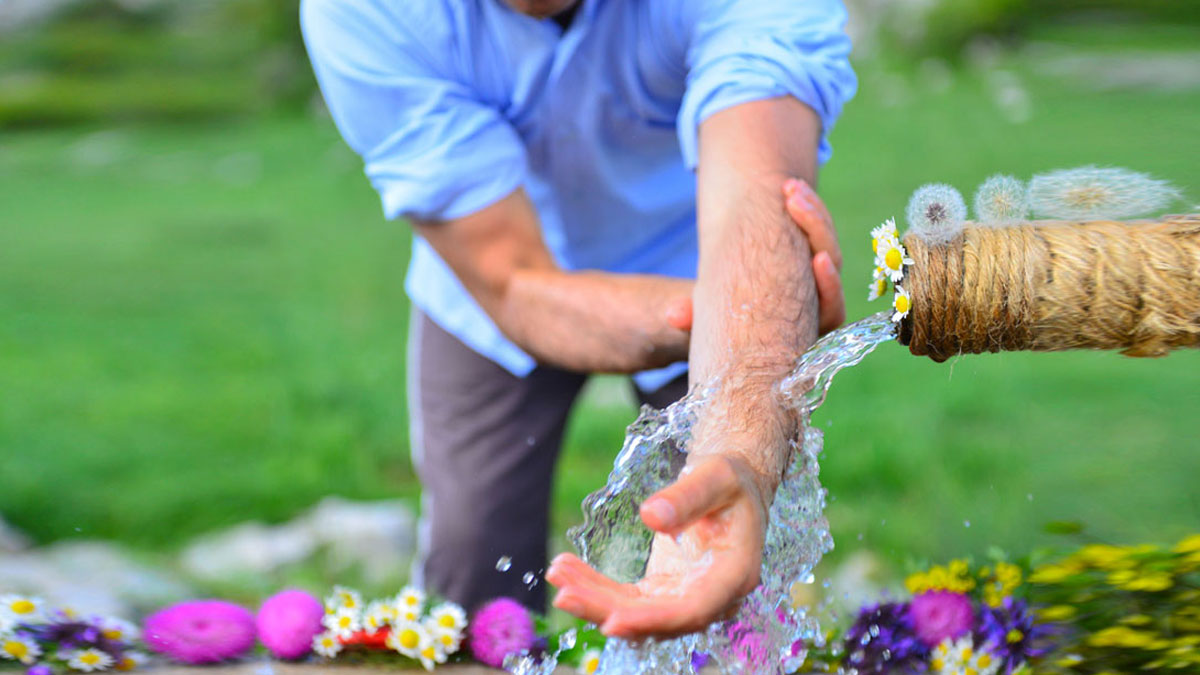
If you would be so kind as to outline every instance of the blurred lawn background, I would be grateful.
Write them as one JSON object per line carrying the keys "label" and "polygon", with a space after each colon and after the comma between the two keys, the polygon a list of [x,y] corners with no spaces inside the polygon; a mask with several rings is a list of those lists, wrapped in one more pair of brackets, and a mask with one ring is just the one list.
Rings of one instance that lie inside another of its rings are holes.
{"label": "blurred lawn background", "polygon": [[[199,533],[251,519],[285,521],[329,493],[361,499],[419,495],[408,457],[403,358],[408,309],[402,286],[410,235],[403,223],[386,223],[358,163],[318,104],[295,24],[295,3],[254,0],[165,1],[76,2],[0,36],[0,515],[41,542],[102,536],[151,552],[169,552]],[[860,366],[841,374],[816,421],[828,434],[822,477],[829,490],[837,561],[856,551],[876,552],[898,572],[911,560],[983,553],[992,545],[1018,552],[1056,543],[1046,523],[1083,522],[1085,540],[1136,542],[1174,539],[1200,524],[1200,353],[1179,353],[1160,360],[1132,360],[1113,354],[1013,354],[962,358],[938,365],[886,344]],[[887,217],[901,216],[910,191],[926,181],[950,182],[967,195],[994,171],[1027,177],[1036,171],[1090,163],[1133,167],[1176,182],[1194,203],[1200,199],[1199,21],[1189,3],[949,0],[910,17],[901,4],[858,3],[860,91],[834,132],[835,157],[822,173],[821,191],[843,235],[850,317],[880,310],[864,302],[870,267],[866,232]],[[617,378],[598,378],[573,419],[556,494],[556,532],[579,520],[581,498],[601,485],[634,411]]]}

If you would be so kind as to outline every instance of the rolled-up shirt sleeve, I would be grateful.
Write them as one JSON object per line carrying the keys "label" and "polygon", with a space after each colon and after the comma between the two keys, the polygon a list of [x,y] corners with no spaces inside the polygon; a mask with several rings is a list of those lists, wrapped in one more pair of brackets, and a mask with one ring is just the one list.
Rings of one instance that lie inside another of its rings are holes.
{"label": "rolled-up shirt sleeve", "polygon": [[326,104],[345,141],[364,159],[365,172],[381,198],[386,218],[409,216],[427,220],[447,220],[471,214],[503,198],[523,183],[526,173],[524,148],[514,129],[496,108],[481,101],[468,85],[452,73],[443,50],[431,43],[451,28],[437,24],[439,18],[405,16],[404,3],[380,3],[357,0],[303,0],[301,7],[301,22],[306,45]]}
{"label": "rolled-up shirt sleeve", "polygon": [[682,26],[687,35],[687,85],[678,117],[679,142],[686,165],[695,169],[698,156],[698,127],[710,116],[729,107],[753,101],[790,95],[812,108],[823,123],[817,161],[824,163],[831,155],[828,135],[845,102],[853,96],[858,82],[849,63],[850,41],[844,30],[846,12],[841,0],[687,0],[682,11]]}

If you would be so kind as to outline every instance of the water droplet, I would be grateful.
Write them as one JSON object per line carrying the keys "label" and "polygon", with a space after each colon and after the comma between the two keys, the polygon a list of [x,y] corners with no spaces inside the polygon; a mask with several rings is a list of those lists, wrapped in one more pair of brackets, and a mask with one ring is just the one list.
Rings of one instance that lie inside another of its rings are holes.
{"label": "water droplet", "polygon": [[864,534],[860,532],[859,534],[858,532],[857,539],[859,541],[863,541],[864,539]]}
{"label": "water droplet", "polygon": [[971,524],[969,520],[964,520],[964,525],[966,528],[970,528],[971,526]]}
{"label": "water droplet", "polygon": [[532,436],[528,436],[526,440],[527,445],[531,446],[531,447],[535,445],[536,443],[536,438]]}
{"label": "water droplet", "polygon": [[501,556],[497,561],[495,567],[496,570],[502,572],[507,572],[511,567],[512,561],[509,556]]}
{"label": "water droplet", "polygon": [[891,652],[890,649],[885,648],[882,652],[882,659],[885,661],[890,660],[891,656]]}
{"label": "water droplet", "polygon": [[1027,500],[1031,502],[1032,502],[1034,498],[1032,494],[1033,493],[1028,493],[1027,496]]}
{"label": "water droplet", "polygon": [[885,520],[887,519],[882,519],[881,522],[881,526],[885,526],[887,521]]}
{"label": "water droplet", "polygon": [[872,624],[869,628],[869,632],[872,638],[878,637],[880,633],[879,626]]}
{"label": "water droplet", "polygon": [[559,649],[562,651],[566,651],[571,649],[575,646],[576,640],[576,633],[575,629],[570,629],[563,633],[559,642]]}
{"label": "water droplet", "polygon": [[532,571],[528,571],[523,575],[522,579],[524,584],[528,585],[532,584],[535,580],[535,575]]}

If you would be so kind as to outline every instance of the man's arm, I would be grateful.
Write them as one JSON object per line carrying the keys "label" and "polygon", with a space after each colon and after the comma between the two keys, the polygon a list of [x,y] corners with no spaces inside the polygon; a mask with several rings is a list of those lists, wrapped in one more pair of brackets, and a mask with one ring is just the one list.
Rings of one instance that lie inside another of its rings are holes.
{"label": "man's arm", "polygon": [[541,237],[536,212],[524,192],[520,190],[470,216],[444,222],[415,224],[418,231],[444,259],[470,293],[506,336],[541,362],[572,370],[595,372],[631,372],[662,366],[687,359],[689,338],[686,326],[678,327],[669,320],[673,308],[691,295],[692,281],[647,275],[621,275],[598,272],[566,272],[557,266]]}
{"label": "man's arm", "polygon": [[607,634],[628,638],[674,635],[699,630],[726,613],[758,583],[767,514],[799,423],[775,398],[774,386],[816,336],[817,305],[805,237],[790,224],[779,186],[790,174],[812,181],[820,123],[811,109],[791,98],[776,98],[733,107],[709,117],[701,126],[699,179],[700,274],[695,291],[695,319],[691,355],[693,382],[715,381],[716,387],[701,417],[689,453],[689,468],[678,481],[643,503],[642,518],[656,533],[646,576],[636,584],[618,584],[603,577],[572,555],[557,557],[546,578],[561,589],[554,605],[600,625]]}

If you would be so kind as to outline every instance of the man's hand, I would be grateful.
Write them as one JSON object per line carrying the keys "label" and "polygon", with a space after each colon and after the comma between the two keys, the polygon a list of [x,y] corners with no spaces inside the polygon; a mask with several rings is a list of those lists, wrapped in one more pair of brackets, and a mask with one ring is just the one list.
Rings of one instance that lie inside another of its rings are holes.
{"label": "man's hand", "polygon": [[[842,265],[842,256],[832,218],[821,199],[803,179],[789,179],[783,186],[787,211],[792,220],[806,235],[813,253],[812,266],[819,299],[819,333],[823,335],[837,328],[844,322],[846,317],[844,296],[840,276]],[[680,298],[668,308],[666,318],[671,326],[682,331],[691,331],[693,315],[692,298],[688,296]]]}
{"label": "man's hand", "polygon": [[641,519],[656,532],[645,577],[635,584],[620,584],[605,577],[572,554],[563,553],[553,561],[545,577],[561,590],[553,602],[556,607],[599,625],[606,635],[630,639],[648,636],[669,637],[702,630],[714,618],[730,614],[742,597],[758,586],[769,499],[753,469],[735,456],[713,455],[688,466],[679,480],[642,504]]}

